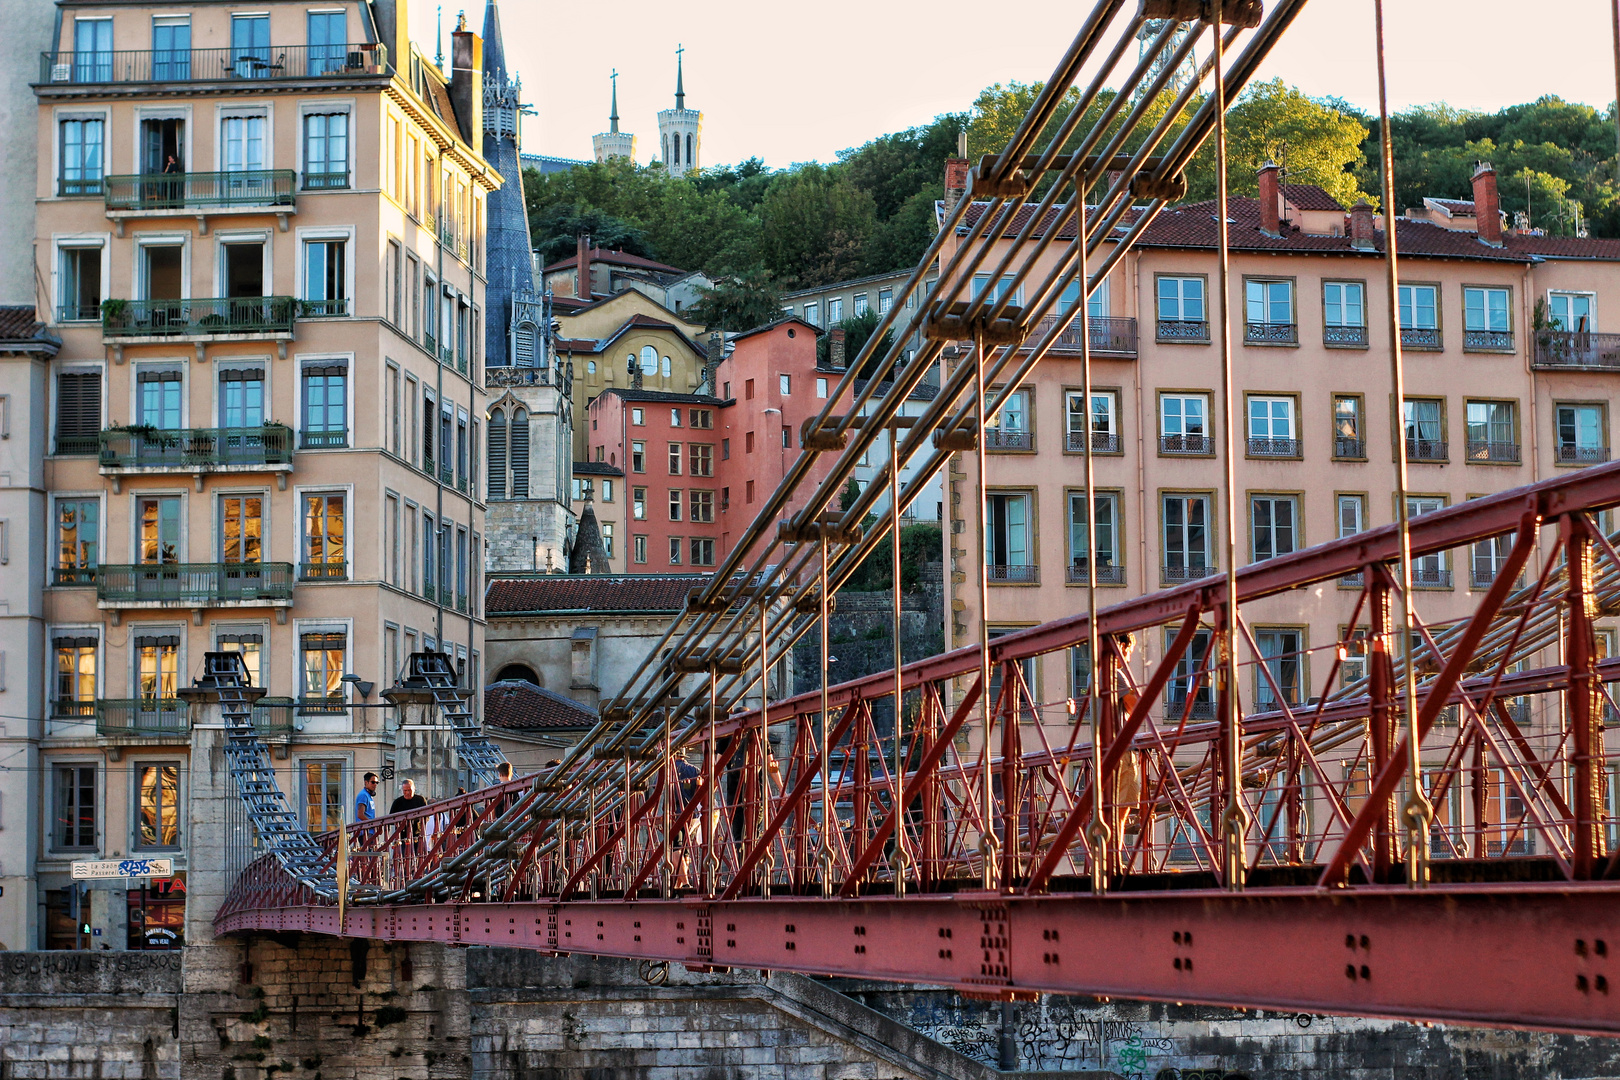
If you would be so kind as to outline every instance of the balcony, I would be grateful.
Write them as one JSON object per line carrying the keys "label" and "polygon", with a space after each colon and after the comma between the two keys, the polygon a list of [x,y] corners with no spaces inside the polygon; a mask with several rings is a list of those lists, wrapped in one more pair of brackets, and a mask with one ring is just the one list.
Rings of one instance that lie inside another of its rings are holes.
{"label": "balcony", "polygon": [[1620,334],[1543,330],[1537,332],[1533,365],[1534,369],[1557,370],[1620,371]]}
{"label": "balcony", "polygon": [[51,576],[51,585],[69,587],[76,586],[86,586],[95,584],[97,575],[97,568],[93,566],[69,567],[59,567],[52,567]]}
{"label": "balcony", "polygon": [[[1109,564],[1097,567],[1096,583],[1100,585],[1123,585],[1125,581],[1125,571],[1123,566]],[[1085,584],[1090,578],[1090,567],[1083,559],[1072,563],[1066,569],[1066,582],[1072,584]]]}
{"label": "balcony", "polygon": [[1489,588],[1496,580],[1499,575],[1501,567],[1493,560],[1486,558],[1477,558],[1471,561],[1469,579],[1471,588],[1475,590],[1484,590]]}
{"label": "balcony", "polygon": [[1470,440],[1466,443],[1466,460],[1473,462],[1516,464],[1520,462],[1520,446],[1514,442]]}
{"label": "balcony", "polygon": [[300,435],[299,444],[301,449],[329,449],[346,448],[348,444],[346,430],[304,430]]}
{"label": "balcony", "polygon": [[297,301],[296,316],[304,319],[315,318],[345,317],[351,314],[349,298],[329,298],[327,299],[306,299]]}
{"label": "balcony", "polygon": [[[1090,349],[1091,354],[1100,358],[1119,358],[1134,359],[1137,355],[1137,324],[1135,318],[1121,317],[1093,317],[1088,320]],[[1057,337],[1048,354],[1055,356],[1077,356],[1082,355],[1079,316]],[[1059,316],[1045,316],[1037,322],[1028,340],[1032,344],[1042,339],[1058,321]]]}
{"label": "balcony", "polygon": [[135,699],[107,699],[96,701],[96,726],[98,735],[114,737],[148,737],[181,736],[189,731],[189,709],[183,700],[169,698],[139,698]]}
{"label": "balcony", "polygon": [[293,433],[287,426],[270,424],[255,428],[161,429],[146,427],[114,428],[102,432],[99,439],[100,474],[113,476],[179,472],[197,474],[220,472],[291,472]]}
{"label": "balcony", "polygon": [[1215,715],[1215,702],[1207,696],[1207,691],[1202,691],[1189,702],[1185,693],[1178,697],[1167,697],[1165,701],[1165,715],[1167,719],[1180,720],[1184,715],[1196,720],[1212,719]]}
{"label": "balcony", "polygon": [[340,560],[321,562],[299,563],[299,582],[343,581],[348,579],[346,562]]}
{"label": "balcony", "polygon": [[1368,332],[1366,326],[1324,326],[1323,344],[1331,347],[1354,348],[1364,348],[1368,346]]}
{"label": "balcony", "polygon": [[1463,351],[1510,352],[1514,350],[1514,334],[1510,331],[1476,330],[1464,330]]}
{"label": "balcony", "polygon": [[1205,320],[1171,320],[1159,319],[1156,325],[1156,339],[1161,342],[1209,343],[1209,333],[1209,323]]}
{"label": "balcony", "polygon": [[[1119,435],[1114,433],[1092,432],[1092,453],[1101,453],[1116,454],[1121,452],[1121,443]],[[1066,451],[1083,453],[1085,446],[1085,435],[1083,431],[1069,431],[1066,437]]]}
{"label": "balcony", "polygon": [[99,702],[91,700],[55,699],[50,702],[49,709],[50,718],[54,720],[87,720],[96,719],[99,715]]}
{"label": "balcony", "polygon": [[1361,438],[1344,436],[1336,436],[1334,442],[1334,454],[1335,458],[1352,459],[1366,459],[1365,440]]}
{"label": "balcony", "polygon": [[349,188],[349,174],[347,169],[334,171],[320,172],[305,172],[302,185],[304,190],[340,190]]}
{"label": "balcony", "polygon": [[1246,322],[1244,336],[1245,344],[1278,345],[1298,345],[1298,326],[1293,323],[1266,323]]}
{"label": "balcony", "polygon": [[1610,457],[1610,449],[1605,446],[1589,446],[1561,444],[1555,448],[1555,459],[1558,464],[1586,465],[1607,462]]}
{"label": "balcony", "polygon": [[96,571],[98,606],[105,609],[256,607],[287,607],[292,603],[293,567],[287,563],[171,563],[163,564],[105,564]]}
{"label": "balcony", "polygon": [[1212,564],[1184,564],[1180,565],[1161,565],[1161,583],[1168,585],[1172,585],[1199,580],[1216,574],[1219,570]]}
{"label": "balcony", "polygon": [[386,45],[365,42],[347,44],[243,47],[237,48],[98,51],[85,52],[49,51],[41,54],[39,83],[50,88],[64,88],[70,85],[314,79],[388,75],[390,71]]}
{"label": "balcony", "polygon": [[1405,440],[1406,454],[1409,461],[1418,462],[1443,463],[1449,461],[1448,444],[1445,440],[1422,439],[1409,437]]}
{"label": "balcony", "polygon": [[1404,328],[1400,331],[1402,347],[1419,350],[1434,351],[1439,351],[1443,349],[1443,342],[1439,328],[1430,328]]}
{"label": "balcony", "polygon": [[1039,584],[1039,567],[1031,564],[1016,565],[1006,564],[988,564],[986,568],[987,581],[992,584]]}
{"label": "balcony", "polygon": [[1453,588],[1453,575],[1451,570],[1437,563],[1432,562],[1416,561],[1411,565],[1413,586],[1417,588],[1448,589]]}
{"label": "balcony", "polygon": [[1205,435],[1160,435],[1159,440],[1159,453],[1169,455],[1198,455],[1205,456],[1212,455],[1214,450],[1212,437]]}
{"label": "balcony", "polygon": [[136,300],[113,299],[102,302],[103,341],[109,344],[133,344],[186,341],[201,344],[209,341],[270,339],[281,340],[283,356],[286,342],[292,336],[295,307],[293,297],[282,296]]}
{"label": "balcony", "polygon": [[1285,458],[1297,458],[1301,456],[1300,440],[1289,438],[1249,437],[1247,441],[1247,454],[1252,457]]}
{"label": "balcony", "polygon": [[987,428],[985,444],[986,450],[1005,450],[1028,451],[1033,449],[1033,434],[1026,430],[1009,429],[998,426]]}
{"label": "balcony", "polygon": [[252,726],[261,737],[266,736],[289,735],[302,727],[296,720],[296,712],[293,699],[265,697],[254,703],[251,713]]}
{"label": "balcony", "polygon": [[278,213],[283,224],[295,208],[296,171],[290,169],[163,174],[159,173],[106,176],[102,189],[106,216],[117,221],[120,237],[126,218],[194,215],[203,221],[203,232],[207,231],[206,218],[213,215]]}

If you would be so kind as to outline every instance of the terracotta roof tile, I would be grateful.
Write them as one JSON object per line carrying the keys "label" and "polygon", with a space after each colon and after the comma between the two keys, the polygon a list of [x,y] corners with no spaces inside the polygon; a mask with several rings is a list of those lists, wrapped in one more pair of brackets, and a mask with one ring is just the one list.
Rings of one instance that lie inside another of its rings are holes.
{"label": "terracotta roof tile", "polygon": [[1504,235],[1504,249],[1546,258],[1571,259],[1620,260],[1620,239],[1591,237],[1585,238],[1518,235]]}
{"label": "terracotta roof tile", "polygon": [[[591,261],[685,275],[687,271],[643,257],[609,249],[593,248],[590,252]],[[574,268],[577,264],[577,253],[544,267],[543,274]]]}
{"label": "terracotta roof tile", "polygon": [[682,608],[692,588],[702,585],[709,579],[707,574],[671,575],[548,575],[490,578],[486,594],[486,609],[491,616],[553,612],[647,612],[672,613]]}
{"label": "terracotta roof tile", "polygon": [[44,339],[47,335],[45,325],[37,319],[35,308],[31,305],[0,305],[0,341],[32,341]]}
{"label": "terracotta roof tile", "polygon": [[1283,194],[1289,203],[1303,211],[1345,211],[1344,207],[1324,189],[1317,185],[1293,184],[1281,184]]}
{"label": "terracotta roof tile", "polygon": [[486,726],[509,731],[540,730],[578,730],[594,726],[599,718],[597,713],[564,696],[521,680],[506,680],[484,687],[484,721]]}

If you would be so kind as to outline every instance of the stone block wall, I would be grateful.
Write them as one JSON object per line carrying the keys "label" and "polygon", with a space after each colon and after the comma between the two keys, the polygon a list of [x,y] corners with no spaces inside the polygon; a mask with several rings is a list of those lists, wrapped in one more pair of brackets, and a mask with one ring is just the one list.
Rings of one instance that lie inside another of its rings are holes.
{"label": "stone block wall", "polygon": [[181,1077],[178,1009],[182,987],[181,955],[177,952],[151,953],[105,952],[11,952],[0,954],[0,1075],[9,1080],[53,1080],[84,1077],[99,1080],[177,1080]]}

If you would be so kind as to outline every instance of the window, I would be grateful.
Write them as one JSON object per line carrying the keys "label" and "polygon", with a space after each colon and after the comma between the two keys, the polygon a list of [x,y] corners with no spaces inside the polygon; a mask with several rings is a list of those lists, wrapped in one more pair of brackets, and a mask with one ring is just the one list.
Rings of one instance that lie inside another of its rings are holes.
{"label": "window", "polygon": [[826,302],[827,321],[829,326],[836,326],[843,318],[843,298],[829,298]]}
{"label": "window", "polygon": [[307,190],[348,188],[348,113],[334,113],[313,113],[304,115],[304,162],[303,187]]}
{"label": "window", "polygon": [[682,475],[682,444],[673,442],[668,445],[668,454],[669,474],[673,476]]}
{"label": "window", "polygon": [[223,652],[234,652],[241,656],[250,684],[257,687],[265,686],[262,662],[263,635],[259,632],[236,632],[221,632],[217,637],[216,650]]}
{"label": "window", "polygon": [[1469,400],[1466,404],[1467,461],[1475,461],[1516,463],[1520,457],[1516,428],[1516,408],[1514,402]]}
{"label": "window", "polygon": [[1365,317],[1364,286],[1358,282],[1323,282],[1324,314],[1324,343],[1331,345],[1344,345],[1365,346],[1368,342]]}
{"label": "window", "polygon": [[1255,342],[1291,342],[1297,339],[1294,324],[1293,285],[1291,281],[1271,281],[1245,280],[1246,341]]}
{"label": "window", "polygon": [[714,492],[694,490],[689,493],[689,520],[698,523],[712,523],[714,519]]}
{"label": "window", "polygon": [[336,761],[307,761],[303,762],[304,820],[306,829],[312,833],[326,832],[339,828],[344,824],[345,801],[342,786],[343,763]]}
{"label": "window", "polygon": [[805,322],[813,326],[819,327],[821,325],[819,317],[819,308],[817,302],[810,302],[803,305],[803,317]]}
{"label": "window", "polygon": [[265,15],[233,15],[231,45],[229,56],[235,60],[233,74],[240,78],[264,78],[272,74],[269,32],[269,17]]}
{"label": "window", "polygon": [[857,318],[866,314],[869,309],[868,298],[868,294],[864,293],[856,293],[853,299],[853,314]]}
{"label": "window", "polygon": [[113,52],[112,20],[108,18],[74,18],[74,82],[106,82],[112,80],[114,63]]}
{"label": "window", "polygon": [[136,687],[139,698],[144,702],[172,702],[176,697],[178,677],[178,658],[179,636],[171,634],[157,635],[139,635],[134,638],[136,661]]}
{"label": "window", "polygon": [[789,396],[791,393],[791,375],[785,374],[779,374],[779,393],[783,396]]}
{"label": "window", "polygon": [[[304,449],[342,447],[347,446],[346,423],[346,394],[347,364],[328,360],[303,368],[302,373],[303,410],[301,442]],[[430,411],[424,457],[431,463],[431,413]]]}
{"label": "window", "polygon": [[100,195],[102,190],[104,151],[104,120],[100,118],[64,119],[60,124],[60,172],[58,195],[65,196]]}
{"label": "window", "polygon": [[1448,448],[1445,438],[1442,402],[1436,399],[1407,399],[1403,404],[1403,416],[1407,456],[1414,460],[1443,461],[1448,458]]}
{"label": "window", "polygon": [[1160,453],[1185,454],[1208,454],[1213,452],[1213,443],[1208,428],[1209,399],[1207,395],[1160,394]]}
{"label": "window", "polygon": [[752,431],[745,432],[745,453],[750,454],[754,452],[754,437],[755,433]]}
{"label": "window", "polygon": [[692,409],[690,413],[689,422],[691,427],[695,429],[712,430],[713,426],[713,411],[706,409]]}
{"label": "window", "polygon": [[1201,277],[1180,277],[1162,276],[1157,279],[1158,296],[1157,337],[1166,340],[1208,341],[1208,327],[1205,303],[1205,280]]}
{"label": "window", "polygon": [[1025,494],[1005,494],[991,493],[986,495],[985,518],[985,561],[989,581],[1028,582],[1035,580],[1030,537],[1030,496]]}
{"label": "window", "polygon": [[[1414,557],[1412,564],[1413,582],[1415,587],[1450,588],[1452,584],[1447,552],[1441,551]],[[1442,509],[1446,504],[1445,498],[1440,496],[1409,496],[1408,501],[1408,516],[1413,518]]]}
{"label": "window", "polygon": [[1250,498],[1251,533],[1253,542],[1252,557],[1255,562],[1290,553],[1297,549],[1298,498],[1291,496],[1257,495]]}
{"label": "window", "polygon": [[94,713],[97,690],[97,638],[93,636],[58,636],[53,643],[55,658],[55,681],[51,715],[59,717],[91,717]]}
{"label": "window", "polygon": [[1472,545],[1470,553],[1470,585],[1476,589],[1487,589],[1494,582],[1506,563],[1516,538],[1515,531],[1491,537]]}
{"label": "window", "polygon": [[302,696],[307,702],[334,705],[340,703],[345,662],[345,634],[341,632],[302,633],[300,640],[302,683]]}
{"label": "window", "polygon": [[646,509],[647,489],[643,487],[634,487],[633,492],[633,520],[642,520],[646,519]]}
{"label": "window", "polygon": [[721,460],[729,460],[731,456],[730,451],[730,438],[723,438],[721,444]]}
{"label": "window", "polygon": [[1604,405],[1595,404],[1560,404],[1556,406],[1557,436],[1556,457],[1559,464],[1587,464],[1608,461],[1609,449],[1606,444]]}
{"label": "window", "polygon": [[180,533],[180,499],[176,496],[142,497],[137,500],[137,516],[139,524],[139,560],[144,565],[167,565],[179,562],[178,544]]}
{"label": "window", "polygon": [[262,540],[263,530],[262,497],[257,495],[233,495],[219,497],[219,516],[220,530],[219,545],[221,562],[228,564],[259,564],[262,560]]}
{"label": "window", "polygon": [[750,479],[745,481],[745,502],[750,505],[754,500],[754,481]]}
{"label": "window", "polygon": [[100,371],[66,371],[58,373],[56,383],[55,453],[60,454],[98,454],[102,419],[101,409],[102,377]]}
{"label": "window", "polygon": [[1212,572],[1209,527],[1209,496],[1200,494],[1165,494],[1162,498],[1164,580],[1168,583],[1199,579]]}
{"label": "window", "polygon": [[887,314],[892,307],[893,299],[893,290],[890,288],[881,288],[878,294],[878,312],[880,315]]}
{"label": "window", "polygon": [[1256,666],[1255,707],[1257,711],[1275,711],[1281,704],[1296,705],[1301,701],[1301,681],[1303,661],[1302,643],[1303,633],[1297,629],[1258,629],[1255,636],[1261,663]]}
{"label": "window", "polygon": [[789,425],[784,424],[781,429],[781,445],[784,449],[791,448],[791,429]]}
{"label": "window", "polygon": [[605,503],[611,503],[613,500],[613,480],[610,478],[603,478],[600,485],[601,491],[601,500]]}
{"label": "window", "polygon": [[682,561],[682,538],[676,537],[671,537],[668,542],[669,546],[669,565],[680,565]]}
{"label": "window", "polygon": [[[221,140],[222,147],[221,164],[225,172],[256,172],[266,169],[266,117],[263,113],[223,117],[222,121]],[[257,182],[250,177],[232,181],[233,189],[245,195],[252,191]]]}
{"label": "window", "polygon": [[1356,395],[1335,395],[1333,400],[1334,418],[1334,456],[1338,458],[1359,459],[1365,458],[1365,438],[1362,417],[1362,399]]}
{"label": "window", "polygon": [[304,295],[301,306],[301,313],[306,316],[333,316],[349,314],[346,283],[345,254],[346,240],[315,240],[304,243]]}
{"label": "window", "polygon": [[97,768],[93,765],[58,766],[54,771],[55,787],[55,819],[52,833],[53,847],[59,849],[82,848],[87,849],[96,848]]}
{"label": "window", "polygon": [[647,563],[647,536],[638,534],[632,536],[632,555],[634,563],[643,564]]}
{"label": "window", "polygon": [[163,430],[174,430],[182,427],[182,373],[179,369],[141,370],[137,375],[137,416],[140,424]]}
{"label": "window", "polygon": [[56,563],[51,583],[57,585],[89,584],[94,582],[99,550],[99,499],[59,499],[56,504],[55,525]]}
{"label": "window", "polygon": [[645,443],[641,441],[632,441],[631,446],[631,472],[636,473],[642,473],[646,472],[645,463]]}
{"label": "window", "polygon": [[631,422],[633,426],[645,426],[645,414],[643,408],[639,407],[635,407],[631,409]]}
{"label": "window", "polygon": [[58,313],[58,321],[93,321],[101,318],[103,249],[100,245],[64,247],[60,248],[60,305]]}
{"label": "window", "polygon": [[689,474],[698,477],[713,477],[713,444],[690,444],[689,449]]}
{"label": "window", "polygon": [[[1367,529],[1366,496],[1358,494],[1338,494],[1335,499],[1337,537],[1341,539],[1355,535]],[[1340,585],[1358,587],[1363,584],[1363,576],[1359,570],[1340,577]]]}
{"label": "window", "polygon": [[1273,457],[1297,457],[1301,453],[1295,425],[1295,398],[1289,397],[1249,396],[1247,400],[1248,422],[1247,453],[1252,456]]}
{"label": "window", "polygon": [[179,765],[172,763],[138,765],[139,832],[137,845],[142,848],[171,848],[179,846]]}
{"label": "window", "polygon": [[[219,370],[220,388],[220,422],[222,427],[229,429],[258,429],[264,425],[264,369],[255,368],[224,368]],[[248,440],[263,436],[241,434],[226,436],[232,447],[247,447],[252,445]]]}
{"label": "window", "polygon": [[[662,377],[666,379],[670,378],[672,374],[672,362],[669,356],[662,356],[661,372]],[[677,422],[675,426],[679,426]]]}
{"label": "window", "polygon": [[[1003,449],[1028,450],[1033,448],[1033,437],[1030,428],[1029,391],[1020,389],[1007,394],[999,410],[987,418],[988,437],[986,443],[986,449]],[[990,406],[997,395],[996,391],[987,391],[986,408]]]}
{"label": "window", "polygon": [[816,380],[816,397],[819,399],[826,399],[828,392],[828,380],[824,377],[818,377]]}
{"label": "window", "polygon": [[[1176,662],[1174,673],[1167,685],[1165,699],[1168,715],[1174,719],[1190,714],[1194,718],[1213,716],[1214,711],[1210,672],[1212,635],[1210,631],[1201,629],[1195,632],[1186,650]],[[1164,645],[1167,651],[1177,632],[1168,628],[1165,632]]]}
{"label": "window", "polygon": [[680,521],[682,517],[682,492],[678,490],[671,490],[668,494],[668,512],[670,521]]}
{"label": "window", "polygon": [[1510,290],[1504,288],[1464,287],[1464,349],[1484,349],[1488,350],[1511,349],[1513,345],[1510,316]]}
{"label": "window", "polygon": [[753,400],[754,396],[754,379],[749,379],[745,381],[745,400]]}
{"label": "window", "polygon": [[1585,332],[1595,329],[1592,318],[1593,295],[1584,293],[1550,292],[1547,313],[1553,329],[1569,332]]}
{"label": "window", "polygon": [[671,408],[670,427],[675,428],[680,428],[682,419],[680,408]]}
{"label": "window", "polygon": [[1402,330],[1402,344],[1406,346],[1423,347],[1438,347],[1440,342],[1438,328],[1438,285],[1402,285],[1399,289],[1400,322]]}
{"label": "window", "polygon": [[305,494],[302,563],[299,574],[304,580],[342,579],[346,577],[346,524],[345,497],[341,493]]}
{"label": "window", "polygon": [[605,554],[610,559],[614,557],[614,548],[613,544],[614,528],[613,523],[609,522],[601,522],[599,526]]}
{"label": "window", "polygon": [[[1013,275],[1003,275],[998,281],[992,292],[991,298],[992,302],[998,302],[1012,293],[1011,303],[1017,305],[1020,301],[1020,291],[1013,291]],[[975,274],[972,285],[972,298],[976,300],[990,285],[990,274]]]}
{"label": "window", "polygon": [[1354,627],[1340,626],[1340,649],[1342,657],[1339,670],[1340,687],[1347,687],[1365,678],[1370,645],[1367,628],[1362,626]]}
{"label": "window", "polygon": [[[1095,496],[1095,527],[1092,531],[1096,550],[1096,581],[1101,584],[1124,584],[1118,539],[1119,494],[1097,492]],[[1084,492],[1069,492],[1068,528],[1069,560],[1068,578],[1069,582],[1085,582],[1090,574],[1093,561],[1090,554]]]}

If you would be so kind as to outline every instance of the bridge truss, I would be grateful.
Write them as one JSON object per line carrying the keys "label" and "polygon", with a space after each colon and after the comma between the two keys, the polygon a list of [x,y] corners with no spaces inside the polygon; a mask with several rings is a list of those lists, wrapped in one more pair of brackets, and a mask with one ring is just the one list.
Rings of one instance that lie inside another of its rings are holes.
{"label": "bridge truss", "polygon": [[[219,932],[300,930],[350,936],[476,944],[944,984],[1000,999],[1054,992],[1620,1033],[1609,956],[1620,943],[1620,863],[1611,854],[1613,762],[1603,743],[1620,661],[1600,659],[1594,619],[1620,611],[1620,560],[1602,514],[1620,502],[1620,464],[1593,468],[995,639],[850,683],[819,690],[745,711],[743,698],[765,699],[770,668],[806,633],[827,634],[830,597],[895,526],[920,482],[901,489],[896,471],[910,461],[932,476],[957,452],[982,454],[979,432],[1025,375],[1086,312],[1057,302],[1072,283],[1094,290],[1166,202],[1185,193],[1184,168],[1303,4],[1206,0],[1102,0],[1004,151],[976,165],[971,189],[989,204],[970,224],[957,204],[905,291],[916,291],[947,235],[966,230],[931,296],[912,307],[898,297],[869,342],[921,332],[930,343],[910,365],[900,350],[858,357],[828,402],[856,398],[846,415],[826,410],[800,433],[805,449],[724,566],[689,601],[600,724],[551,770],[337,833],[275,841],[241,876],[215,920]],[[1255,660],[1254,613],[1268,598],[1350,587],[1358,598],[1346,630],[1316,656]],[[1486,541],[1508,551],[1461,620],[1424,622],[1410,602],[1413,561]],[[1084,695],[1054,710],[1032,693],[1026,665],[1044,655],[1079,652],[1089,673]],[[972,342],[924,416],[906,427],[896,409],[949,344]],[[842,513],[827,507],[877,439],[890,443],[887,472]],[[1114,98],[1101,91],[1150,18],[1168,18]],[[1083,236],[1039,275],[1035,264],[1070,221]],[[1165,647],[1133,667],[1127,642],[1164,632]],[[220,668],[215,693],[238,712],[239,674]],[[1219,30],[1221,43],[1187,81],[1171,80]],[[1014,281],[1003,294],[967,288],[979,271]],[[1200,95],[1227,49],[1237,55],[1214,94]],[[485,768],[475,726],[455,726]],[[880,373],[857,392],[854,377],[871,361]],[[815,459],[831,459],[819,488],[809,481]]]}

